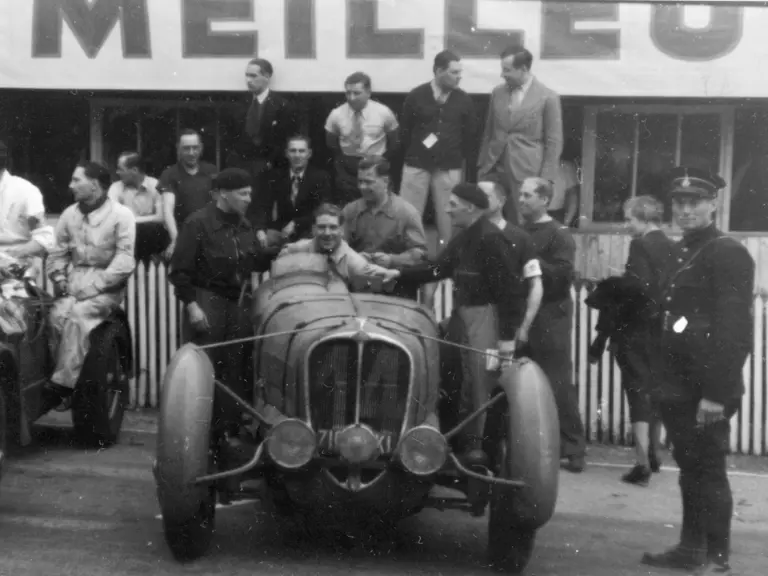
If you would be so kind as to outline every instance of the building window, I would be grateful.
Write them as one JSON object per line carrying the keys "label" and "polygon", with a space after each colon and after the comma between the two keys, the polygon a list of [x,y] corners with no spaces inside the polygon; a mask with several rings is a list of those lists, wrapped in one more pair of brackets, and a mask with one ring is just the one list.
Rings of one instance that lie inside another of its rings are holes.
{"label": "building window", "polygon": [[216,105],[206,105],[188,106],[173,102],[151,104],[122,101],[114,103],[96,101],[95,105],[101,110],[101,125],[100,160],[106,163],[111,168],[115,168],[119,155],[124,151],[138,151],[145,161],[147,174],[158,178],[163,170],[177,161],[176,150],[176,142],[180,131],[187,128],[194,129],[201,133],[204,146],[203,160],[218,165],[218,111]]}
{"label": "building window", "polygon": [[666,173],[677,165],[692,166],[721,173],[723,165],[723,111],[715,108],[693,108],[652,106],[620,107],[589,108],[585,118],[584,161],[584,179],[581,222],[598,226],[615,225],[623,221],[623,204],[629,198],[642,195],[653,195],[665,204],[665,222],[671,222],[671,209],[667,191]]}
{"label": "building window", "polygon": [[731,181],[731,187],[729,227],[730,231],[749,232],[768,232],[768,164],[765,160],[768,156],[768,109],[738,109],[735,114],[733,157],[733,169]]}

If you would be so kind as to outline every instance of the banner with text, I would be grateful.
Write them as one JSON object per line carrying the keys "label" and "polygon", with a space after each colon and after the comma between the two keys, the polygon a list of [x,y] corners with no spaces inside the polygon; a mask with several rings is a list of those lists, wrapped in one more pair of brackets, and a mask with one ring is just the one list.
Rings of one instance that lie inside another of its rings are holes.
{"label": "banner with text", "polygon": [[534,54],[533,73],[563,95],[662,97],[768,97],[768,75],[758,71],[768,52],[768,42],[763,38],[768,27],[768,8],[719,3],[715,5],[504,0],[0,0],[0,88],[104,90],[243,91],[245,62],[256,55],[271,60],[275,70],[273,87],[284,91],[341,92],[345,76],[357,70],[371,74],[376,92],[405,92],[430,77],[433,57],[443,49],[452,49],[464,58],[464,89],[484,94],[500,81],[498,55],[509,44],[522,44]]}

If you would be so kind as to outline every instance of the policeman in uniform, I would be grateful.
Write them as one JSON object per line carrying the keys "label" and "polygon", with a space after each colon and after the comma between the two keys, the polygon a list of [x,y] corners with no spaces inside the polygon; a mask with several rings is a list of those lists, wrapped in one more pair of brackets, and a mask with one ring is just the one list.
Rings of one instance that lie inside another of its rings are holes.
{"label": "policeman in uniform", "polygon": [[674,247],[673,261],[662,276],[663,335],[661,340],[666,377],[656,392],[661,407],[662,419],[673,445],[674,457],[679,467],[683,515],[681,537],[678,546],[659,554],[645,553],[643,563],[651,566],[694,571],[697,575],[730,573],[729,560],[731,520],[733,509],[732,495],[726,471],[726,456],[730,434],[730,420],[739,408],[744,390],[742,370],[753,343],[753,322],[752,305],[755,264],[745,247],[716,228],[713,221],[719,191],[726,185],[720,177],[698,169],[681,167],[674,169],[671,194],[674,219],[683,231],[683,237]]}

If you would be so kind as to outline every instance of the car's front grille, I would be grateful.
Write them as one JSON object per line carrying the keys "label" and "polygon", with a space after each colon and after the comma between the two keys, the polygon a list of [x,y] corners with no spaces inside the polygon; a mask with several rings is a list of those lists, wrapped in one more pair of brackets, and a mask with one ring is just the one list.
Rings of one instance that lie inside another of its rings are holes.
{"label": "car's front grille", "polygon": [[338,431],[355,422],[359,406],[359,422],[370,426],[374,431],[391,436],[393,440],[392,445],[396,442],[404,419],[411,370],[409,357],[402,349],[387,342],[372,340],[361,343],[348,339],[337,339],[323,342],[314,348],[309,359],[309,394],[311,421],[314,428],[319,431]]}

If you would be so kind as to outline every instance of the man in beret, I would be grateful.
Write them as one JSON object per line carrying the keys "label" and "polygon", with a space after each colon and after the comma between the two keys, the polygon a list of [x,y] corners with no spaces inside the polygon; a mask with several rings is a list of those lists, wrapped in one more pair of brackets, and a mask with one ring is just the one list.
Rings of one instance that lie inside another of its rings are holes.
{"label": "man in beret", "polygon": [[[243,169],[228,168],[216,175],[212,181],[215,203],[209,204],[190,215],[183,226],[171,261],[169,278],[186,310],[183,327],[184,340],[201,345],[244,338],[253,334],[253,328],[250,319],[250,280],[252,271],[262,272],[268,270],[270,258],[263,252],[259,251],[254,231],[245,214],[251,200],[251,175]],[[214,367],[216,378],[245,399],[251,384],[247,371],[252,347],[250,343],[241,343],[207,350]],[[239,432],[240,414],[238,407],[226,396],[219,396],[217,391],[214,422],[218,424],[218,432],[226,434],[228,438],[236,438]]]}
{"label": "man in beret", "polygon": [[663,328],[661,342],[666,376],[654,394],[660,403],[662,419],[673,445],[673,455],[680,469],[683,520],[679,544],[665,553],[644,555],[642,562],[650,566],[695,571],[696,575],[729,574],[730,537],[733,502],[727,474],[726,458],[730,435],[730,420],[740,407],[744,388],[742,370],[753,343],[753,321],[752,306],[755,263],[744,246],[717,229],[713,221],[719,191],[726,185],[720,177],[698,169],[681,167],[673,170],[671,192],[673,216],[683,233],[682,239],[674,245],[672,262],[662,276],[662,314]]}
{"label": "man in beret", "polygon": [[[429,283],[452,277],[455,288],[455,305],[462,329],[464,343],[477,350],[499,349],[501,355],[510,355],[514,352],[516,333],[523,320],[525,309],[525,299],[519,297],[524,280],[520,270],[516,270],[510,244],[501,230],[486,217],[489,204],[487,195],[476,184],[462,183],[453,188],[447,207],[453,226],[459,230],[435,261],[406,268],[400,269],[399,282]],[[493,378],[486,368],[486,354],[461,350],[463,371],[461,411],[465,416],[487,402],[493,385]],[[467,465],[487,465],[487,455],[483,452],[482,443],[485,419],[480,416],[465,427],[463,458]]]}

